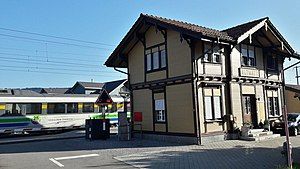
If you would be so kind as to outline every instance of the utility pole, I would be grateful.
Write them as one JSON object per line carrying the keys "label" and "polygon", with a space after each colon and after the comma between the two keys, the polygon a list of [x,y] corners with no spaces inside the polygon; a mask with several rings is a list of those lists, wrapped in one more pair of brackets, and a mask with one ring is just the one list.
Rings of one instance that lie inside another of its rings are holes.
{"label": "utility pole", "polygon": [[296,74],[297,85],[299,85],[299,79],[298,70],[298,66],[295,66]]}

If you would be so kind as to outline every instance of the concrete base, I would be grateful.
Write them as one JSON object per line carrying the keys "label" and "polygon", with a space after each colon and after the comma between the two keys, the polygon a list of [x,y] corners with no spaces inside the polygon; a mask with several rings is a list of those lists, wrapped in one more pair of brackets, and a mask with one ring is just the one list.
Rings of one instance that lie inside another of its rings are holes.
{"label": "concrete base", "polygon": [[[183,144],[185,145],[198,144],[197,138],[195,137],[177,136],[166,135],[150,134],[144,134],[143,132],[143,137],[141,138],[145,139],[159,141],[174,143]],[[226,140],[226,138],[225,134],[217,134],[212,135],[205,135],[201,137],[201,144],[203,145],[214,142],[218,142]],[[140,138],[140,135],[137,135],[136,138]]]}
{"label": "concrete base", "polygon": [[227,140],[224,138],[226,138],[224,134],[219,134],[221,135],[212,135],[204,136],[200,139],[202,140],[201,143],[203,145],[214,142],[219,142]]}
{"label": "concrete base", "polygon": [[[165,135],[151,134],[144,134],[144,132],[142,138],[145,139],[159,141],[173,143],[183,144],[186,145],[197,144],[197,138],[195,137],[178,136]],[[139,138],[139,135],[137,135],[136,138]]]}

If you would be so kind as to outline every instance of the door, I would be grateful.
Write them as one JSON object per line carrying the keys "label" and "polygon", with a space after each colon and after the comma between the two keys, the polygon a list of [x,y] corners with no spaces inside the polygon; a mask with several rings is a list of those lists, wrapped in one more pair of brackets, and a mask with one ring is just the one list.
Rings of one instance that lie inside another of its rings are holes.
{"label": "door", "polygon": [[257,118],[256,103],[255,95],[243,95],[242,100],[243,98],[243,123],[246,124],[252,124],[254,128],[258,126]]}

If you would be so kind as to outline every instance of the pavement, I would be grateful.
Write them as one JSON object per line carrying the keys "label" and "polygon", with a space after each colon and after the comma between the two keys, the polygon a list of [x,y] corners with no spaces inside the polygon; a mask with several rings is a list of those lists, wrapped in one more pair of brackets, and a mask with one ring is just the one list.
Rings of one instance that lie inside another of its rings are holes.
{"label": "pavement", "polygon": [[[186,169],[201,168],[228,168],[232,169],[237,168],[249,169],[272,168],[281,168],[284,164],[284,158],[281,154],[281,146],[285,139],[284,137],[264,141],[252,142],[237,140],[232,140],[208,144],[203,146],[191,145],[180,145],[172,143],[144,140],[118,141],[117,136],[113,135],[109,140],[99,140],[89,141],[82,138],[77,138],[37,141],[35,142],[22,142],[15,144],[0,144],[0,169],[36,169],[40,168],[47,169],[63,168],[70,169],[95,168],[115,168],[120,169],[143,168],[173,169],[180,168]],[[300,162],[300,136],[291,137],[293,149],[293,157],[295,162]]]}

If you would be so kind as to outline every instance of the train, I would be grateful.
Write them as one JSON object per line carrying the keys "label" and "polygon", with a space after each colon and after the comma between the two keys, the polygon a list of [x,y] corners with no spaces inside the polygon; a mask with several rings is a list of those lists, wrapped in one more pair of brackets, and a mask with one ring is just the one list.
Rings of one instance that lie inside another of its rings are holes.
{"label": "train", "polygon": [[[118,112],[125,110],[122,97],[111,97],[112,102],[108,104],[100,106],[96,103],[100,96],[96,94],[62,94],[48,95],[42,94],[44,95],[28,96],[8,96],[0,95],[0,134],[27,133],[41,131],[47,131],[69,129],[84,128],[86,119],[102,119],[104,113],[106,119],[110,119],[111,125],[117,125],[118,121]],[[127,117],[130,118],[130,104],[127,104],[128,108]]]}

